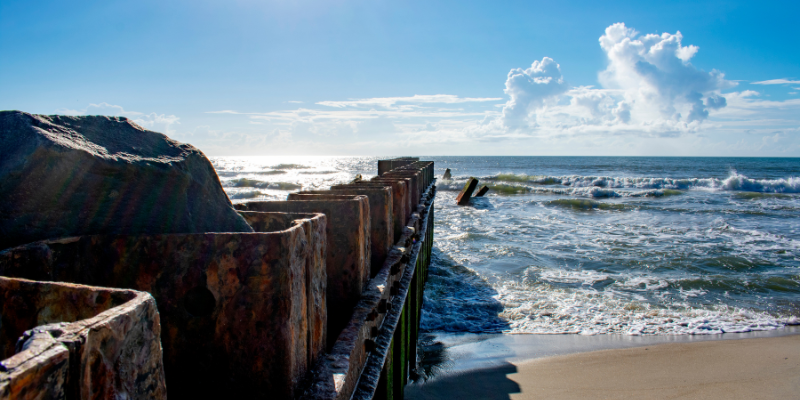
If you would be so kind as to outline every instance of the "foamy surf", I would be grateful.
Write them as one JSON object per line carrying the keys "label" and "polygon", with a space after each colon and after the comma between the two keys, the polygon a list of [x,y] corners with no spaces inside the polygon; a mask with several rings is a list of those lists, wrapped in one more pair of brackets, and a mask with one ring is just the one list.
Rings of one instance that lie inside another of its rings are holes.
{"label": "foamy surf", "polygon": [[[448,201],[463,184],[464,173],[445,183],[437,204],[437,246],[440,251],[432,267],[422,327],[432,332],[474,332],[645,336],[660,335],[697,335],[767,331],[797,324],[800,313],[800,232],[792,222],[800,215],[800,196],[796,195],[797,179],[790,177],[751,179],[727,170],[725,177],[677,178],[624,177],[620,175],[480,174],[478,170],[468,175],[480,177],[482,184],[500,188],[472,208],[451,206]],[[484,232],[491,232],[492,241],[485,239]]]}
{"label": "foamy surf", "polygon": [[[655,305],[641,296],[632,295],[631,292],[655,292],[668,288],[671,284],[664,279],[643,277],[615,277],[590,271],[543,271],[535,277],[527,276],[521,281],[500,281],[493,284],[464,266],[448,272],[440,270],[433,271],[437,288],[426,295],[422,328],[428,331],[490,333],[566,334],[596,335],[601,334],[646,335],[701,335],[772,330],[800,324],[797,316],[776,316],[766,312],[720,305],[707,308],[693,307],[688,300],[707,293],[700,289],[679,290],[679,297]],[[551,284],[576,285],[577,289],[568,290],[555,288]],[[606,290],[597,290],[591,286],[605,282],[610,287]]]}

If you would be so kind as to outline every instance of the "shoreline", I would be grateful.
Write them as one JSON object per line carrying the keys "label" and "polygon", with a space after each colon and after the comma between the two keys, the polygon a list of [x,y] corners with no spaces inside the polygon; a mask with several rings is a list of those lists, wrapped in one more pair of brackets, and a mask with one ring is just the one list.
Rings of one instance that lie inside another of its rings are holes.
{"label": "shoreline", "polygon": [[[782,393],[796,393],[800,388],[800,326],[791,326],[776,330],[734,334],[627,337],[620,335],[582,336],[578,335],[436,334],[434,339],[443,344],[440,365],[432,367],[433,372],[427,381],[420,380],[406,386],[406,399],[480,398],[500,399],[521,398],[617,398],[658,396],[664,398],[668,392],[680,398],[732,398],[731,394],[749,393],[745,398],[750,398],[769,387]],[[736,392],[725,392],[719,382],[737,387]],[[787,352],[780,363],[769,361]],[[760,393],[761,398],[775,398],[772,394]],[[776,381],[773,376],[784,376],[789,378]]]}

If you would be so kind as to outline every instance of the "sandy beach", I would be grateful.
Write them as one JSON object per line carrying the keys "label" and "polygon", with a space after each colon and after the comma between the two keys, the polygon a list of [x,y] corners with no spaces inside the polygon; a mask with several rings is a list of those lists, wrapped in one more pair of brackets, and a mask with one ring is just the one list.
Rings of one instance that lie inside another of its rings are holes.
{"label": "sandy beach", "polygon": [[496,361],[491,366],[441,375],[421,385],[409,385],[406,390],[407,399],[621,399],[634,398],[665,399],[800,399],[800,335],[794,334],[788,336],[747,339],[658,344],[639,347],[596,351],[524,360]]}

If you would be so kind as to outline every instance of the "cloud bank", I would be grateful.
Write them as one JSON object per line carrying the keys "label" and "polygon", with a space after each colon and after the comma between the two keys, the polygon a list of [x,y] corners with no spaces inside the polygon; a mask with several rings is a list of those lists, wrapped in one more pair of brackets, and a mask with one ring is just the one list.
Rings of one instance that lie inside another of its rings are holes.
{"label": "cloud bank", "polygon": [[[218,120],[213,130],[207,120],[193,130],[179,130],[180,119],[174,115],[132,112],[108,103],[92,104],[84,110],[58,110],[76,114],[106,113],[128,116],[142,126],[192,140],[195,144],[216,154],[256,154],[274,149],[282,154],[377,154],[381,151],[397,154],[405,152],[426,154],[483,153],[493,149],[494,154],[593,154],[594,149],[603,148],[605,154],[630,154],[755,155],[754,150],[774,154],[800,155],[800,99],[776,100],[755,90],[737,90],[739,84],[717,70],[705,71],[693,65],[692,61],[701,50],[697,45],[685,44],[682,33],[642,34],[621,22],[607,27],[597,40],[607,62],[598,69],[597,85],[572,86],[557,61],[547,56],[534,60],[530,66],[511,69],[505,77],[504,97],[464,97],[448,94],[402,96],[308,102],[288,100],[290,109],[266,111],[219,110],[206,112],[205,117]],[[749,81],[752,85],[796,85],[800,82],[789,78]],[[498,92],[501,87],[502,76],[497,76]],[[664,148],[664,143],[672,143],[673,148]]]}

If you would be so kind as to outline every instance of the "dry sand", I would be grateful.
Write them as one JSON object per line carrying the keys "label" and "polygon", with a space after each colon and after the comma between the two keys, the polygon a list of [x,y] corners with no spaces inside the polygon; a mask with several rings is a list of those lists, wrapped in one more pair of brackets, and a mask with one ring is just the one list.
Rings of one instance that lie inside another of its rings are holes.
{"label": "dry sand", "polygon": [[407,391],[407,398],[414,399],[669,399],[800,399],[800,334],[781,337],[668,344],[617,350],[607,350],[537,359],[525,362],[505,362],[497,366],[441,377]]}

